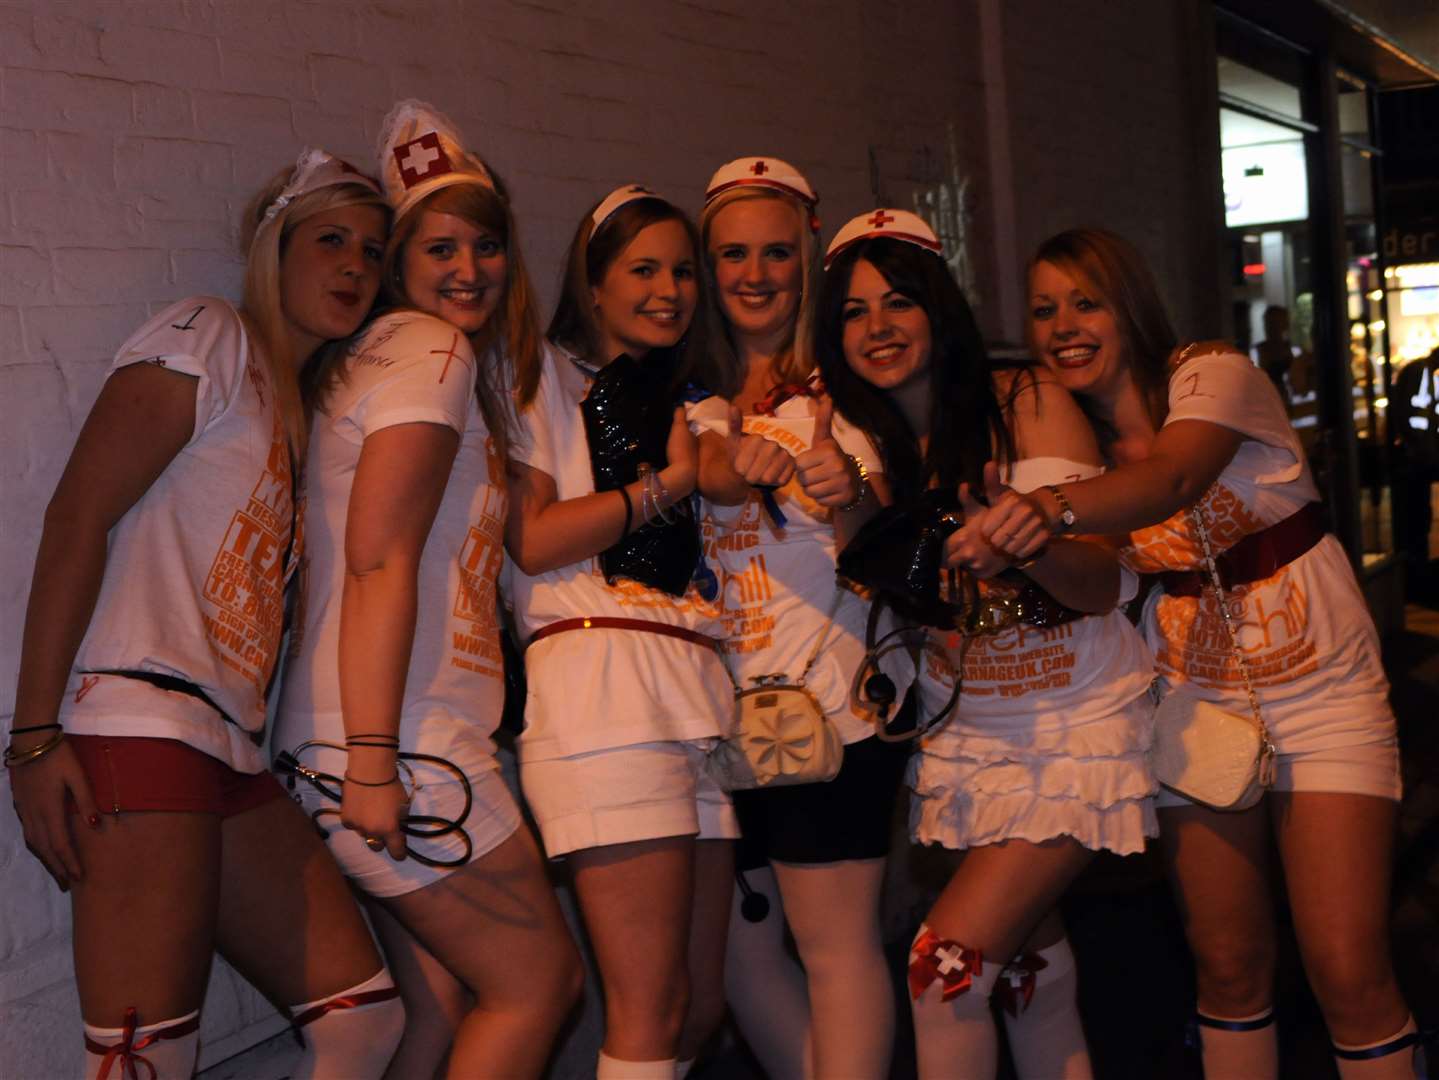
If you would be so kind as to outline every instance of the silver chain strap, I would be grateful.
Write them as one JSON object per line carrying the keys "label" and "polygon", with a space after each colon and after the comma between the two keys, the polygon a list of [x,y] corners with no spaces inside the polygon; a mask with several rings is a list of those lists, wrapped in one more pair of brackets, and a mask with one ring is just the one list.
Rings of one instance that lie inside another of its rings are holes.
{"label": "silver chain strap", "polygon": [[1262,717],[1259,701],[1252,680],[1248,664],[1240,646],[1228,600],[1222,585],[1209,535],[1200,507],[1205,499],[1201,498],[1189,511],[1202,548],[1205,566],[1214,589],[1221,616],[1229,638],[1234,657],[1242,678],[1255,724],[1258,728],[1261,742],[1260,757],[1260,779],[1267,786],[1273,781],[1275,750]]}

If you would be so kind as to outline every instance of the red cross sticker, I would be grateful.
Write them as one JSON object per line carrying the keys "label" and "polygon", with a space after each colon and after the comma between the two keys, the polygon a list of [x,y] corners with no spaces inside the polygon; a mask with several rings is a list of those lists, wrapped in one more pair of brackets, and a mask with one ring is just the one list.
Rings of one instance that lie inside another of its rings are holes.
{"label": "red cross sticker", "polygon": [[393,152],[398,162],[401,180],[407,190],[426,179],[454,171],[436,132],[429,132],[416,139],[395,148]]}
{"label": "red cross sticker", "polygon": [[764,160],[759,160],[751,165],[749,172],[757,176],[762,176],[769,170],[767,165]]}
{"label": "red cross sticker", "polygon": [[443,383],[449,367],[452,360],[457,358],[457,354],[455,348],[458,343],[459,337],[458,331],[456,332],[448,349],[444,350],[436,349],[430,350],[431,354],[439,355],[442,354],[446,357],[444,366],[438,381],[439,383]]}
{"label": "red cross sticker", "polygon": [[875,228],[883,228],[885,224],[892,222],[896,219],[892,215],[888,215],[884,210],[878,210],[868,219],[868,223]]}

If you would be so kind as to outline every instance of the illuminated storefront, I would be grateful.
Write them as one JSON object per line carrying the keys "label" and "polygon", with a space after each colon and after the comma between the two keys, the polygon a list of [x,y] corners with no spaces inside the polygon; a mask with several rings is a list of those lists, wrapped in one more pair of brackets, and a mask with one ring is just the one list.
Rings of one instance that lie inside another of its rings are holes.
{"label": "illuminated storefront", "polygon": [[[1402,610],[1400,560],[1396,556],[1393,433],[1389,416],[1390,391],[1404,363],[1427,357],[1439,342],[1439,233],[1400,237],[1385,229],[1380,195],[1385,143],[1378,124],[1380,90],[1433,80],[1436,74],[1393,42],[1380,39],[1335,4],[1265,4],[1240,0],[1220,0],[1215,7],[1216,78],[1224,207],[1223,229],[1233,337],[1267,373],[1284,399],[1326,500],[1334,528],[1350,552],[1381,623],[1393,625]],[[1432,256],[1418,261],[1427,244]]]}

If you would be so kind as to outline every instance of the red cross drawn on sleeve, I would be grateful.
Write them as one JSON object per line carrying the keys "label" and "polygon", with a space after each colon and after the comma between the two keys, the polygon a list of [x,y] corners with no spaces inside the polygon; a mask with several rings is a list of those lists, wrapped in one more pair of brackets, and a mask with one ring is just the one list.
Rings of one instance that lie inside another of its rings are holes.
{"label": "red cross drawn on sleeve", "polygon": [[456,359],[458,355],[455,350],[459,339],[459,335],[456,331],[447,350],[434,349],[430,350],[431,355],[445,355],[445,363],[439,378],[438,382],[443,383],[449,367],[452,360]]}
{"label": "red cross drawn on sleeve", "polygon": [[425,179],[454,171],[436,132],[431,131],[416,139],[397,147],[393,151],[399,166],[401,180],[407,190]]}
{"label": "red cross drawn on sleeve", "polygon": [[757,176],[762,176],[769,170],[766,161],[759,160],[750,166],[749,172]]}
{"label": "red cross drawn on sleeve", "polygon": [[868,219],[868,223],[875,228],[883,228],[886,224],[894,221],[895,219],[892,215],[888,215],[884,210],[878,210]]}

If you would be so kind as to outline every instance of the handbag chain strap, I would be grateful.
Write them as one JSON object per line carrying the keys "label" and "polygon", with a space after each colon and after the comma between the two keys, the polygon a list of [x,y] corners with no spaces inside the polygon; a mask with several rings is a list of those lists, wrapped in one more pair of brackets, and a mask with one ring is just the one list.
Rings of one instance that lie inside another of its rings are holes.
{"label": "handbag chain strap", "polygon": [[1260,778],[1266,786],[1272,782],[1276,750],[1269,737],[1247,661],[1240,646],[1228,600],[1222,584],[1207,528],[1200,508],[1202,499],[1190,508],[1190,515],[1202,548],[1204,563],[1214,590],[1218,606],[1245,689],[1255,724],[1259,731],[1261,741],[1260,760]]}

